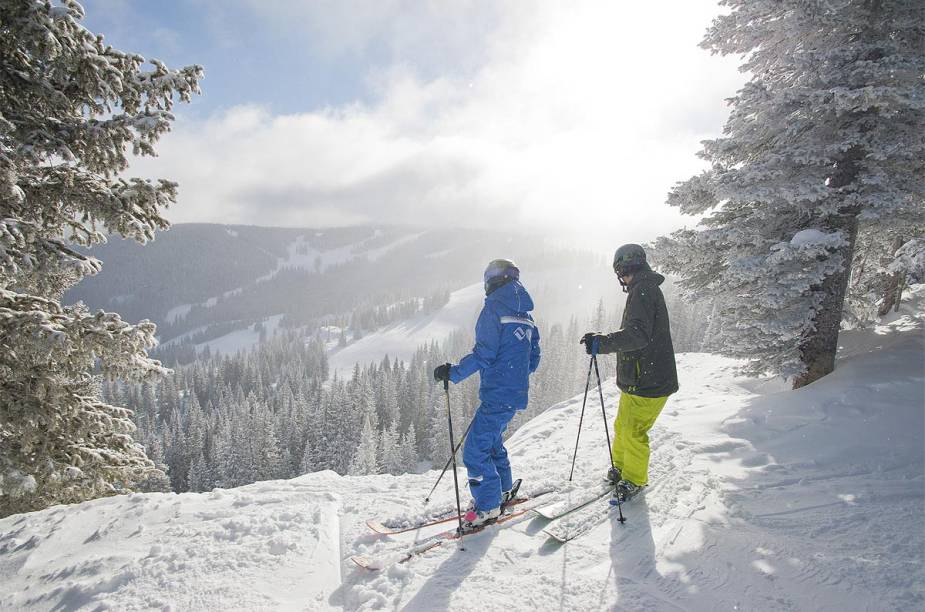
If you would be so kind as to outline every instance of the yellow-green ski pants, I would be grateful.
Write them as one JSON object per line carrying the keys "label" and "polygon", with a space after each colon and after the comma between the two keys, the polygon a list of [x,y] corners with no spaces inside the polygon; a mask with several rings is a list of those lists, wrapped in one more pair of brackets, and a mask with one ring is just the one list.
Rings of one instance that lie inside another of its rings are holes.
{"label": "yellow-green ski pants", "polygon": [[612,446],[612,456],[615,467],[621,470],[622,478],[640,486],[648,484],[648,469],[650,453],[648,432],[652,427],[669,397],[650,398],[638,396],[623,392],[620,397],[617,416],[614,422],[614,436]]}

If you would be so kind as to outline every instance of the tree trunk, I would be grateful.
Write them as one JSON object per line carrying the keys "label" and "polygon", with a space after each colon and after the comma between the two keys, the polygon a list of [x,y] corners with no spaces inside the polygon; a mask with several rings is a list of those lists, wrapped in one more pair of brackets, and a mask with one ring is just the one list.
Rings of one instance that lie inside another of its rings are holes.
{"label": "tree trunk", "polygon": [[[878,316],[883,317],[894,307],[898,311],[900,301],[904,283],[904,274],[900,272],[890,275],[887,281],[881,305],[878,310]],[[902,247],[905,242],[901,236],[895,239],[892,245],[892,249],[890,253],[891,257]]]}
{"label": "tree trunk", "polygon": [[841,272],[829,275],[818,289],[823,293],[823,300],[814,317],[814,329],[800,344],[801,361],[806,365],[806,372],[794,379],[793,388],[797,389],[807,385],[830,373],[834,370],[840,328],[845,298],[850,276],[858,230],[858,220],[855,214],[838,216],[829,226],[830,231],[840,230],[846,235],[847,244],[832,254],[833,257],[840,256],[845,265]]}

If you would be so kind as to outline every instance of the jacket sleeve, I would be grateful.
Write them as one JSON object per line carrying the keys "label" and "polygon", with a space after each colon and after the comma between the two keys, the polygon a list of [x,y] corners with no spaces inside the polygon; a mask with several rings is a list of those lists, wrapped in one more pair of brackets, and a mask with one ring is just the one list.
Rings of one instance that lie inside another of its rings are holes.
{"label": "jacket sleeve", "polygon": [[655,305],[651,288],[642,288],[631,293],[626,305],[627,311],[624,328],[606,336],[601,343],[600,352],[605,353],[623,352],[638,350],[647,346],[651,341],[654,329]]}
{"label": "jacket sleeve", "polygon": [[501,325],[499,317],[486,305],[481,312],[476,325],[475,331],[476,341],[472,352],[461,359],[458,365],[452,366],[450,370],[450,379],[454,384],[460,382],[477,371],[484,370],[494,362],[497,356],[500,343]]}
{"label": "jacket sleeve", "polygon": [[531,374],[536,371],[541,359],[540,338],[539,328],[535,326],[532,333],[531,350],[529,370]]}

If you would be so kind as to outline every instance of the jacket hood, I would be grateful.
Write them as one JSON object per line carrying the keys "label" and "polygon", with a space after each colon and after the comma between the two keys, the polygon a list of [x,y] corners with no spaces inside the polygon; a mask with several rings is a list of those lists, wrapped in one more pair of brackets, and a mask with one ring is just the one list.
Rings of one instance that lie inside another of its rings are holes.
{"label": "jacket hood", "polygon": [[534,307],[532,299],[519,280],[514,280],[495,290],[486,297],[486,302],[493,301],[497,302],[514,312],[521,313],[532,311]]}
{"label": "jacket hood", "polygon": [[644,283],[657,285],[661,285],[665,280],[664,276],[647,268],[646,270],[642,270],[635,273],[632,281],[629,286],[632,287]]}

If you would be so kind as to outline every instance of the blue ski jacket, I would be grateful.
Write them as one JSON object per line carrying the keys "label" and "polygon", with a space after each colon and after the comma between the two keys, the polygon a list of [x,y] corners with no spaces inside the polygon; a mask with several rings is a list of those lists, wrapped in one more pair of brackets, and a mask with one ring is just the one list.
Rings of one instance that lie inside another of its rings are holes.
{"label": "blue ski jacket", "polygon": [[480,400],[484,404],[521,410],[527,406],[528,397],[529,375],[535,371],[540,361],[539,332],[530,314],[533,309],[533,301],[519,281],[514,280],[487,295],[475,329],[475,345],[471,353],[462,358],[459,364],[450,368],[450,380],[455,384],[480,371]]}

